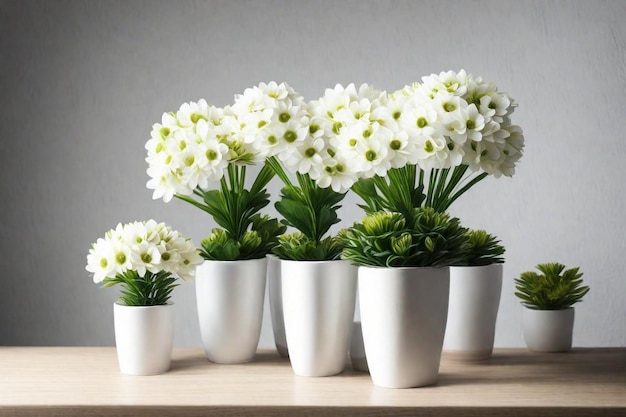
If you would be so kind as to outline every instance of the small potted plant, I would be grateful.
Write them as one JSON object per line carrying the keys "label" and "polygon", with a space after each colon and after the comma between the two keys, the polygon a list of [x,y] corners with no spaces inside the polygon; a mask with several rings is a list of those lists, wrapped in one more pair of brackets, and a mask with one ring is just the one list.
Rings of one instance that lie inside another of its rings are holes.
{"label": "small potted plant", "polygon": [[170,301],[172,291],[178,285],[177,278],[192,279],[197,265],[203,261],[197,250],[190,241],[164,224],[151,220],[145,222],[136,222],[118,226],[106,233],[104,238],[99,238],[92,246],[87,257],[87,271],[93,273],[93,282],[102,283],[105,288],[120,285],[122,289],[119,299],[114,305],[114,318],[115,336],[119,366],[122,373],[136,375],[151,375],[163,373],[169,369],[170,364],[174,330],[173,305]]}
{"label": "small potted plant", "polygon": [[467,236],[458,219],[430,208],[413,208],[410,221],[402,213],[382,211],[368,215],[348,229],[344,237],[345,247],[341,256],[358,266],[358,283],[363,341],[371,378],[376,385],[392,388],[416,387],[434,384],[437,380],[447,317],[449,294],[449,267],[464,258],[469,246]]}
{"label": "small potted plant", "polygon": [[466,233],[471,246],[464,259],[450,268],[450,301],[444,346],[444,356],[458,360],[485,360],[491,356],[493,349],[496,322],[502,287],[503,266],[505,249],[497,238],[483,230],[474,230],[468,229]]}
{"label": "small potted plant", "polygon": [[[210,105],[204,99],[182,104],[177,111],[164,113],[161,122],[153,125],[151,139],[146,143],[149,180],[146,187],[154,190],[152,198],[162,198],[166,203],[175,197],[207,213],[218,224],[201,243],[204,262],[198,268],[196,280],[196,297],[201,337],[206,356],[211,361],[221,363],[238,363],[250,361],[255,355],[261,331],[267,272],[267,256],[286,228],[276,220],[260,213],[270,202],[270,196],[265,189],[275,173],[262,163],[274,144],[270,139],[281,132],[292,132],[289,122],[279,115],[299,112],[301,99],[289,86],[272,82],[247,89],[243,94],[235,96],[234,103],[223,108]],[[260,165],[250,186],[247,181],[247,176],[256,164]]]}
{"label": "small potted plant", "polygon": [[565,265],[558,263],[537,264],[536,268],[541,274],[531,271],[522,273],[519,279],[515,279],[516,289],[515,295],[520,298],[523,306],[522,317],[524,338],[527,345],[530,350],[542,352],[557,352],[570,351],[572,344],[572,337],[575,312],[573,305],[581,300],[589,292],[589,287],[582,284],[582,274],[578,267],[567,269]]}

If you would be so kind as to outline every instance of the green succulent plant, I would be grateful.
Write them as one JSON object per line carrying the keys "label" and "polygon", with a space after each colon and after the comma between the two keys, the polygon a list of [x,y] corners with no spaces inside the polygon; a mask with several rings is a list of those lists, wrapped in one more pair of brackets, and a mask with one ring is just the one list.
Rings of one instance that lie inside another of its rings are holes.
{"label": "green succulent plant", "polygon": [[456,264],[465,258],[470,246],[468,238],[458,218],[452,218],[446,213],[441,213],[432,208],[414,208],[408,221],[402,213],[381,211],[368,215],[345,232],[343,240],[345,246],[342,253],[342,258],[360,266],[399,267],[441,267]]}
{"label": "green succulent plant", "polygon": [[466,229],[466,234],[470,244],[469,250],[459,266],[483,266],[498,263],[503,263],[505,259],[501,256],[505,253],[505,249],[501,244],[497,237],[489,234],[483,230],[478,230]]}
{"label": "green succulent plant", "polygon": [[340,258],[342,247],[342,239],[339,235],[334,237],[329,236],[319,241],[312,240],[305,235],[299,232],[283,235],[279,237],[279,244],[273,250],[274,254],[280,258],[285,259],[301,261],[312,261],[335,260]]}
{"label": "green succulent plant", "polygon": [[516,289],[515,295],[522,300],[522,304],[528,308],[539,310],[560,310],[565,309],[580,301],[589,292],[589,287],[582,285],[582,278],[583,273],[579,272],[579,267],[572,268],[565,270],[565,265],[558,263],[546,263],[535,266],[542,274],[531,271],[525,272],[521,274],[520,278],[515,279]]}
{"label": "green succulent plant", "polygon": [[271,252],[274,247],[278,244],[278,236],[285,232],[286,227],[277,220],[265,215],[262,216],[258,213],[250,217],[250,230],[244,233],[240,239],[236,239],[224,229],[218,228],[213,229],[211,234],[201,242],[201,247],[200,254],[204,259],[225,261],[236,260],[256,259],[264,257]]}

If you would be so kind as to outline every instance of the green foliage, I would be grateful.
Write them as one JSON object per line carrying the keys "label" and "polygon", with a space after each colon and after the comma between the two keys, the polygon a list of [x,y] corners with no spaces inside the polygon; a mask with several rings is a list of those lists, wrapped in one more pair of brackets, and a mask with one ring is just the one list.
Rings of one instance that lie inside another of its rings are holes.
{"label": "green foliage", "polygon": [[582,300],[583,296],[589,291],[589,287],[582,285],[582,274],[577,267],[565,270],[565,265],[558,263],[537,264],[536,268],[543,274],[540,275],[533,271],[525,272],[521,274],[520,278],[515,280],[516,290],[515,295],[522,300],[522,304],[531,309],[544,310],[559,310],[567,308]]}
{"label": "green foliage", "polygon": [[381,211],[399,212],[406,218],[410,218],[413,212],[413,208],[422,206],[425,196],[423,192],[424,188],[420,178],[419,183],[417,176],[417,167],[414,165],[407,165],[401,168],[395,168],[388,171],[386,177],[375,176],[371,178],[361,179],[352,186],[351,190],[355,192],[366,203],[363,205],[359,205],[367,214],[371,214]]}
{"label": "green foliage", "polygon": [[203,200],[201,202],[189,196],[176,195],[176,197],[197,207],[210,214],[215,221],[222,229],[216,228],[202,243],[201,255],[207,260],[232,260],[262,258],[271,252],[272,248],[277,242],[277,236],[287,230],[275,220],[271,220],[266,216],[261,217],[259,212],[270,203],[270,196],[266,190],[266,186],[275,174],[270,167],[264,165],[249,190],[245,189],[246,166],[229,164],[226,175],[220,180],[220,189],[207,191],[198,187],[194,192],[195,197]]}
{"label": "green foliage", "polygon": [[355,265],[389,267],[437,267],[453,265],[465,258],[469,247],[469,242],[465,230],[461,227],[459,219],[450,217],[447,213],[440,213],[431,208],[413,208],[408,219],[401,213],[381,211],[366,216],[361,223],[355,223],[344,235],[344,247],[341,258],[349,260]]}
{"label": "green foliage", "polygon": [[239,241],[233,239],[229,233],[223,229],[217,228],[213,229],[211,234],[201,242],[201,249],[200,254],[204,259],[213,260],[233,260],[256,259],[265,257],[278,243],[278,236],[286,231],[286,227],[280,223],[277,219],[272,219],[265,215],[255,214],[252,218],[251,230],[247,231]]}
{"label": "green foliage", "polygon": [[502,256],[506,249],[501,245],[499,240],[494,236],[489,234],[483,230],[475,230],[467,229],[466,231],[470,244],[470,248],[465,258],[459,265],[464,266],[481,266],[504,262],[504,258]]}
{"label": "green foliage", "polygon": [[385,178],[376,176],[371,178],[361,179],[353,185],[352,190],[366,203],[359,206],[368,214],[372,214],[378,211],[400,212],[409,220],[414,207],[431,207],[440,212],[444,212],[463,194],[476,184],[485,178],[488,174],[484,172],[479,174],[471,172],[468,174],[468,165],[460,165],[450,169],[433,169],[428,176],[415,165],[407,165],[389,170]]}
{"label": "green foliage", "polygon": [[308,261],[334,260],[339,258],[342,250],[340,237],[325,236],[333,225],[339,222],[337,211],[340,207],[340,202],[345,198],[345,193],[336,192],[331,188],[320,188],[308,175],[296,174],[297,184],[292,183],[290,178],[275,157],[267,158],[266,163],[285,184],[281,191],[280,198],[274,205],[283,218],[281,222],[287,226],[295,228],[298,232],[280,237],[278,244],[272,251],[281,259]]}
{"label": "green foliage", "polygon": [[339,203],[344,199],[346,193],[339,193],[329,188],[320,188],[312,181],[308,175],[297,175],[299,186],[291,184],[284,187],[281,191],[280,200],[275,203],[276,210],[284,217],[283,223],[296,229],[312,241],[319,242],[329,230],[331,226],[339,222],[337,211],[340,207]]}
{"label": "green foliage", "polygon": [[139,276],[138,271],[130,270],[123,273],[119,273],[113,278],[108,277],[103,280],[103,288],[108,288],[120,284],[122,288],[121,294],[119,298],[119,303],[129,306],[145,306],[162,305],[167,304],[171,296],[173,289],[177,286],[176,279],[168,272],[161,271],[156,273],[146,272],[143,277]]}
{"label": "green foliage", "polygon": [[280,236],[278,245],[272,251],[281,259],[301,261],[314,261],[333,260],[340,259],[342,248],[342,236],[340,235],[333,237],[327,237],[319,241],[312,240],[305,235],[299,232]]}

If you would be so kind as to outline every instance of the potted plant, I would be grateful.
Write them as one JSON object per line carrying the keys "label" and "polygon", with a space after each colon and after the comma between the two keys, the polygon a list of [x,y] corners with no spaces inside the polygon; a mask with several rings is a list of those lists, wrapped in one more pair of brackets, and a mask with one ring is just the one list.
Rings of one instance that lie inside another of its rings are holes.
{"label": "potted plant", "polygon": [[496,237],[483,230],[473,230],[469,229],[466,231],[470,246],[469,251],[461,261],[450,268],[450,302],[444,342],[444,356],[458,360],[485,360],[491,356],[493,349],[496,322],[502,286],[504,248]]}
{"label": "potted plant", "polygon": [[345,88],[339,85],[332,89],[327,89],[324,96],[307,104],[307,117],[299,120],[307,126],[306,136],[295,138],[284,145],[284,150],[268,158],[267,163],[282,181],[284,186],[275,207],[283,219],[282,223],[296,230],[280,237],[274,253],[281,261],[282,297],[286,338],[293,372],[302,376],[328,376],[343,372],[348,350],[356,296],[356,268],[341,259],[341,235],[331,235],[330,228],[340,221],[337,211],[349,188],[356,180],[358,165],[336,146],[334,140],[344,125],[341,121],[360,94],[352,84]]}
{"label": "potted plant", "polygon": [[164,113],[161,122],[153,126],[151,139],[146,143],[149,180],[147,186],[154,190],[153,198],[163,198],[167,203],[174,197],[191,204],[209,214],[218,226],[201,243],[204,263],[198,267],[196,282],[196,296],[202,341],[207,358],[213,362],[226,363],[246,362],[254,357],[260,336],[267,271],[267,256],[277,241],[277,237],[286,230],[278,221],[260,213],[270,202],[266,187],[275,174],[265,164],[258,170],[252,183],[247,189],[246,178],[248,167],[263,162],[269,149],[268,138],[286,124],[278,118],[282,111],[298,110],[299,96],[283,84],[263,83],[237,96],[233,105],[221,108],[210,105],[204,100],[182,104],[177,112]]}
{"label": "potted plant", "polygon": [[458,219],[430,208],[414,208],[408,220],[402,213],[381,211],[366,216],[347,231],[344,238],[345,246],[342,257],[358,266],[358,283],[363,339],[369,370],[374,384],[391,388],[404,388],[431,385],[437,381],[448,309],[449,279],[449,267],[463,259],[468,248],[467,236]]}
{"label": "potted plant", "polygon": [[190,241],[164,224],[150,221],[120,224],[114,229],[108,231],[103,238],[99,238],[91,247],[87,256],[87,271],[93,273],[93,282],[100,283],[106,288],[119,284],[122,288],[120,298],[114,305],[114,322],[117,353],[120,370],[123,374],[140,375],[151,375],[163,373],[169,369],[170,364],[174,330],[173,303],[169,301],[173,290],[178,284],[176,278],[190,279],[194,277],[195,268],[201,261],[198,251]]}
{"label": "potted plant", "polygon": [[578,267],[566,269],[565,265],[558,263],[537,264],[536,268],[541,274],[531,271],[522,273],[519,278],[515,279],[516,289],[515,295],[520,298],[523,306],[522,314],[524,338],[527,345],[530,350],[542,352],[557,352],[570,351],[572,344],[572,337],[575,312],[573,305],[581,300],[589,292],[589,287],[582,284],[582,274]]}

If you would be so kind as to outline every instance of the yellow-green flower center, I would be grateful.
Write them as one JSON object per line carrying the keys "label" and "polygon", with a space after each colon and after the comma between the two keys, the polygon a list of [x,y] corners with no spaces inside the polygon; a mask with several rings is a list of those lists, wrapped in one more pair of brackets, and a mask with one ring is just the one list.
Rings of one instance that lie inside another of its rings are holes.
{"label": "yellow-green flower center", "polygon": [[279,115],[279,121],[283,123],[285,123],[290,120],[291,116],[289,113],[285,112],[284,112]]}
{"label": "yellow-green flower center", "polygon": [[213,161],[217,159],[218,158],[218,154],[215,150],[211,149],[210,149],[206,151],[206,156],[209,161]]}
{"label": "yellow-green flower center", "polygon": [[395,139],[390,142],[390,148],[393,150],[397,150],[401,149],[402,145],[402,143],[400,140],[396,139]]}
{"label": "yellow-green flower center", "polygon": [[284,139],[289,143],[293,143],[297,138],[297,134],[295,132],[291,131],[286,131],[284,135]]}
{"label": "yellow-green flower center", "polygon": [[419,128],[423,128],[427,126],[428,124],[428,122],[426,118],[422,116],[417,119],[416,124]]}

